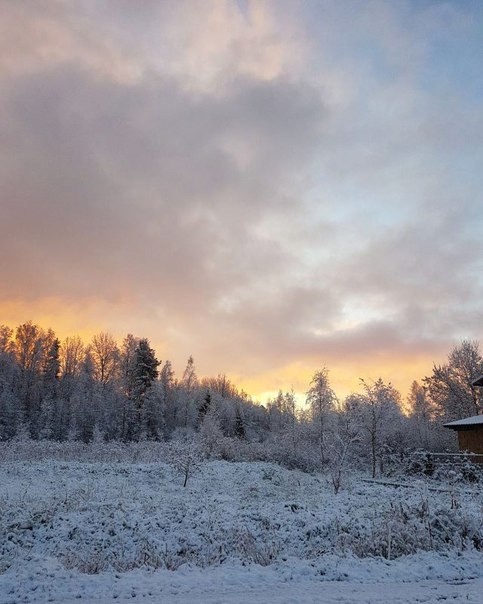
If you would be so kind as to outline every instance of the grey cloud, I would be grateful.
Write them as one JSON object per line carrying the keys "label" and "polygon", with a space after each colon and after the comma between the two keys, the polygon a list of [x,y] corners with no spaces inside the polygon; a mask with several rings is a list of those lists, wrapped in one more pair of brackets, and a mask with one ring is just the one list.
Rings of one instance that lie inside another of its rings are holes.
{"label": "grey cloud", "polygon": [[[153,337],[207,358],[209,371],[257,372],[305,358],[309,362],[419,354],[434,355],[458,336],[478,337],[481,332],[481,177],[476,167],[481,157],[481,109],[456,88],[443,101],[418,81],[428,60],[426,35],[434,24],[426,13],[414,15],[408,4],[373,3],[354,12],[346,23],[347,11],[339,2],[327,3],[322,21],[319,7],[303,4],[312,21],[301,34],[312,35],[313,60],[298,73],[280,68],[278,77],[260,77],[236,64],[238,49],[248,52],[243,27],[235,40],[226,39],[209,87],[192,85],[199,57],[190,58],[180,46],[195,31],[205,3],[173,3],[142,2],[133,12],[131,3],[74,3],[21,3],[7,10],[12,27],[25,19],[29,34],[19,34],[18,53],[0,43],[1,65],[7,65],[0,92],[1,129],[0,134],[0,277],[2,281],[0,299],[56,297],[70,304],[93,298],[122,306],[128,300],[133,313],[153,315]],[[343,328],[347,306],[360,314],[357,326]],[[266,46],[279,45],[288,29],[268,35]],[[44,36],[33,26],[44,14]],[[189,77],[183,78],[184,65],[190,64]],[[210,46],[206,56],[218,61]]]}
{"label": "grey cloud", "polygon": [[330,360],[337,362],[342,360],[353,361],[357,359],[365,359],[368,354],[375,360],[375,370],[377,370],[377,361],[383,364],[391,358],[402,358],[412,355],[416,356],[429,354],[433,355],[439,353],[447,347],[448,340],[419,337],[413,338],[392,322],[380,320],[381,321],[370,321],[365,324],[351,329],[336,331],[329,335],[314,339],[312,346],[312,354],[317,355],[323,354]]}
{"label": "grey cloud", "polygon": [[[3,265],[4,296],[80,296],[90,292],[113,299],[127,292],[151,301],[156,298],[174,312],[199,304],[204,313],[218,296],[240,280],[250,282],[288,260],[286,251],[251,232],[255,224],[271,212],[292,211],[281,191],[290,184],[292,174],[313,153],[324,114],[319,95],[306,85],[280,80],[265,82],[237,79],[223,98],[191,96],[175,80],[160,77],[131,86],[106,81],[69,66],[19,79],[3,99],[4,114],[8,116],[2,185],[2,252],[14,256],[15,263]],[[229,138],[247,144],[250,161],[241,168],[236,162],[236,148],[226,151],[223,142]]]}

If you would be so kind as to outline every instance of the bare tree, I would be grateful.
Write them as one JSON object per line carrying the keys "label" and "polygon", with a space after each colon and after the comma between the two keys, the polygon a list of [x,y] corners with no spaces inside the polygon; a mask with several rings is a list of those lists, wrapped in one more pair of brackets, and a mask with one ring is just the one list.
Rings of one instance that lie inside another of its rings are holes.
{"label": "bare tree", "polygon": [[93,337],[90,347],[91,354],[94,365],[94,370],[95,378],[104,386],[115,377],[119,364],[120,353],[117,345],[113,337],[109,333],[101,332]]}
{"label": "bare tree", "polygon": [[50,331],[46,333],[43,329],[29,321],[19,326],[16,331],[15,338],[15,352],[18,363],[22,371],[39,371],[40,369],[44,353],[48,346],[48,335]]}
{"label": "bare tree", "polygon": [[64,378],[68,376],[75,376],[79,374],[81,370],[81,366],[84,358],[85,348],[80,336],[74,336],[72,337],[67,337],[62,343],[60,351],[61,376]]}
{"label": "bare tree", "polygon": [[12,341],[13,335],[13,329],[5,325],[0,325],[0,353],[9,353],[13,352],[14,348],[13,339]]}

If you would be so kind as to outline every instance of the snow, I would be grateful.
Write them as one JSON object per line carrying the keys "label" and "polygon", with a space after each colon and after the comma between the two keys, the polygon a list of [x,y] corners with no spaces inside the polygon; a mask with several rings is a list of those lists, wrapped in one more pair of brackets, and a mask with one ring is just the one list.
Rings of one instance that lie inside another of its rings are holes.
{"label": "snow", "polygon": [[458,420],[444,424],[445,427],[451,428],[461,426],[483,425],[483,415],[478,415],[463,419]]}
{"label": "snow", "polygon": [[483,497],[479,486],[446,484],[447,490],[429,493],[427,482],[415,478],[412,489],[364,482],[364,476],[353,473],[343,489],[335,496],[326,477],[287,470],[269,463],[234,463],[215,461],[202,463],[183,489],[183,478],[170,463],[91,463],[45,459],[34,461],[5,461],[0,464],[0,603],[37,602],[123,602],[224,603],[387,602],[420,602],[452,601],[480,602],[483,585],[483,555],[473,546],[482,535]]}

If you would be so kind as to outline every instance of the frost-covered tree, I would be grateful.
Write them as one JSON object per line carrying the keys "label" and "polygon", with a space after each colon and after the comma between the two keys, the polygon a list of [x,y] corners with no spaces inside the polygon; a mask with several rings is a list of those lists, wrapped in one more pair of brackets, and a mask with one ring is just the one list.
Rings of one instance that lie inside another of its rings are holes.
{"label": "frost-covered tree", "polygon": [[411,428],[411,433],[416,446],[427,450],[431,447],[433,427],[434,408],[424,387],[420,385],[417,381],[413,381],[410,390],[407,401]]}
{"label": "frost-covered tree", "polygon": [[198,407],[198,427],[201,427],[206,416],[210,409],[212,404],[212,400],[211,395],[209,390],[207,390],[205,395],[202,399]]}
{"label": "frost-covered tree", "polygon": [[370,452],[372,477],[375,478],[378,464],[382,468],[385,447],[393,448],[398,445],[401,435],[401,423],[402,415],[400,403],[400,393],[390,384],[385,384],[381,378],[371,384],[361,380],[363,394],[352,396],[348,402],[351,408],[351,412],[358,416],[363,435],[365,435]]}
{"label": "frost-covered tree", "polygon": [[90,352],[94,367],[95,378],[104,386],[115,378],[119,365],[120,353],[116,342],[111,334],[105,332],[101,332],[93,336],[90,346]]}
{"label": "frost-covered tree", "polygon": [[44,390],[47,394],[55,395],[60,375],[60,339],[54,338],[46,352],[42,368],[42,375]]}
{"label": "frost-covered tree", "polygon": [[60,366],[62,379],[69,378],[79,375],[81,369],[81,365],[84,359],[85,347],[80,337],[78,336],[71,337],[67,337],[62,343],[60,350]]}
{"label": "frost-covered tree", "polygon": [[165,435],[169,436],[176,427],[178,416],[178,400],[176,394],[176,383],[174,370],[173,370],[171,361],[166,360],[159,373],[159,382],[162,389],[164,413],[164,425]]}
{"label": "frost-covered tree", "polygon": [[18,364],[22,372],[39,372],[46,346],[47,335],[41,327],[29,321],[17,327],[14,346],[15,353]]}
{"label": "frost-covered tree", "polygon": [[482,403],[480,391],[472,383],[483,374],[483,359],[480,353],[478,342],[465,340],[452,349],[445,364],[441,365],[434,365],[432,375],[423,380],[430,398],[435,408],[437,415],[442,419],[447,421],[459,419],[469,416],[481,414],[482,410]]}
{"label": "frost-covered tree", "polygon": [[189,479],[200,467],[202,459],[202,452],[198,445],[193,442],[179,441],[173,441],[170,461],[173,466],[183,477],[183,487],[186,487]]}
{"label": "frost-covered tree", "polygon": [[88,347],[81,365],[79,376],[76,380],[74,389],[70,400],[71,410],[71,424],[69,430],[71,438],[85,442],[92,440],[98,414],[98,405],[102,404],[107,391],[105,384],[97,383],[95,378],[96,371],[90,347]]}
{"label": "frost-covered tree", "polygon": [[151,392],[151,388],[158,376],[158,367],[160,363],[156,358],[155,351],[151,348],[147,338],[143,338],[139,340],[135,350],[132,371],[132,390],[130,399],[132,400],[133,407],[131,410],[131,417],[130,438],[139,439],[144,429],[150,438],[158,438],[161,426],[160,412],[162,400],[162,396],[158,396],[156,392]]}
{"label": "frost-covered tree", "polygon": [[207,458],[218,457],[224,437],[220,427],[218,419],[214,413],[210,413],[205,418],[201,426],[199,434],[200,438],[200,445],[203,455]]}
{"label": "frost-covered tree", "polygon": [[195,414],[196,416],[195,402],[196,392],[198,385],[198,380],[194,361],[192,356],[190,356],[183,374],[180,386],[182,387],[178,390],[178,399],[181,410],[181,415],[182,427],[187,428],[191,422],[192,427],[196,421]]}
{"label": "frost-covered tree", "polygon": [[67,435],[64,429],[65,419],[64,415],[65,411],[64,407],[65,403],[62,397],[59,389],[60,369],[60,341],[54,337],[50,337],[48,342],[45,347],[45,351],[40,370],[41,378],[41,382],[40,387],[41,391],[40,414],[38,424],[40,437],[55,440],[63,440]]}
{"label": "frost-covered tree", "polygon": [[196,370],[193,357],[191,355],[188,360],[187,365],[183,373],[182,379],[182,383],[185,388],[189,391],[193,391],[195,387],[196,387],[198,383],[198,379],[196,374]]}
{"label": "frost-covered tree", "polygon": [[147,338],[141,338],[138,343],[135,350],[133,369],[133,394],[138,401],[140,401],[152,384],[158,378],[158,367],[161,363],[156,358],[154,349],[151,348]]}
{"label": "frost-covered tree", "polygon": [[267,406],[270,424],[270,431],[273,433],[286,433],[292,430],[295,421],[295,396],[293,391],[284,393],[281,389],[274,399],[269,399]]}
{"label": "frost-covered tree", "polygon": [[329,471],[335,495],[338,493],[342,485],[343,474],[347,464],[352,447],[359,437],[356,432],[348,430],[348,424],[343,419],[337,423],[337,427],[329,433],[327,447],[329,455]]}
{"label": "frost-covered tree", "polygon": [[246,438],[246,434],[245,425],[239,405],[237,405],[236,408],[235,423],[235,427],[234,431],[235,437],[242,440]]}
{"label": "frost-covered tree", "polygon": [[18,396],[18,383],[20,378],[18,366],[15,361],[13,343],[13,330],[6,326],[0,325],[0,441],[9,439],[15,436],[22,423],[22,417],[19,397]]}
{"label": "frost-covered tree", "polygon": [[225,374],[220,374],[216,377],[206,377],[201,380],[201,386],[209,390],[213,393],[218,395],[222,398],[227,398],[227,399],[236,397],[238,394],[237,388],[235,386],[229,379]]}
{"label": "frost-covered tree", "polygon": [[163,387],[161,383],[157,381],[152,383],[145,393],[143,403],[141,416],[143,436],[150,440],[161,440],[165,427],[164,416],[165,418],[165,410],[164,405],[165,403]]}
{"label": "frost-covered tree", "polygon": [[175,373],[172,367],[172,361],[166,360],[160,372],[159,378],[161,383],[162,383],[165,390],[173,388],[175,381]]}
{"label": "frost-covered tree", "polygon": [[10,354],[14,352],[13,329],[6,325],[0,325],[0,354]]}
{"label": "frost-covered tree", "polygon": [[121,346],[119,363],[120,379],[121,388],[127,397],[131,397],[134,390],[134,370],[136,355],[136,350],[139,343],[139,338],[135,337],[131,334],[128,334],[124,339]]}
{"label": "frost-covered tree", "polygon": [[336,408],[337,398],[329,383],[328,376],[328,370],[324,368],[315,373],[312,378],[309,389],[306,394],[306,401],[311,413],[311,417],[317,436],[319,454],[322,466],[326,460],[326,446],[325,439],[326,433],[329,428],[330,420]]}
{"label": "frost-covered tree", "polygon": [[277,395],[274,399],[269,399],[267,403],[267,408],[269,420],[269,429],[272,434],[279,433],[283,431],[283,393],[280,389]]}
{"label": "frost-covered tree", "polygon": [[17,327],[15,334],[14,347],[15,356],[20,370],[20,378],[19,389],[23,408],[22,412],[31,436],[36,438],[39,434],[41,413],[42,387],[42,368],[45,362],[46,354],[55,339],[55,335],[52,330],[45,331],[39,326],[30,321]]}
{"label": "frost-covered tree", "polygon": [[73,336],[63,340],[60,347],[60,381],[58,389],[58,395],[65,401],[65,405],[69,407],[71,399],[75,390],[81,374],[86,352],[84,344],[79,336]]}

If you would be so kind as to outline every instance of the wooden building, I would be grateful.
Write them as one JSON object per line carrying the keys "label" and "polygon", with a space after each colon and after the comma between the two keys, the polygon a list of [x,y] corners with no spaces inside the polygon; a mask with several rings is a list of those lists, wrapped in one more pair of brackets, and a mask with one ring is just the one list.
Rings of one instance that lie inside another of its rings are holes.
{"label": "wooden building", "polygon": [[[476,459],[479,463],[483,463],[483,415],[478,415],[451,422],[444,424],[445,427],[457,431],[458,437],[458,442],[460,451],[467,451],[482,456]],[[472,382],[472,387],[483,387],[483,375]]]}
{"label": "wooden building", "polygon": [[455,421],[444,424],[445,427],[457,431],[459,447],[460,451],[465,451],[477,454],[483,454],[483,414]]}

